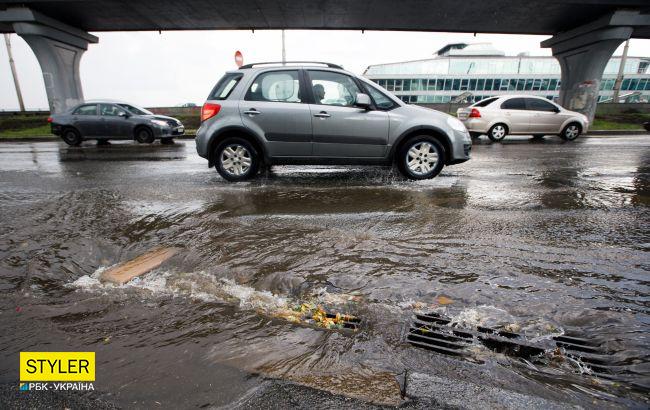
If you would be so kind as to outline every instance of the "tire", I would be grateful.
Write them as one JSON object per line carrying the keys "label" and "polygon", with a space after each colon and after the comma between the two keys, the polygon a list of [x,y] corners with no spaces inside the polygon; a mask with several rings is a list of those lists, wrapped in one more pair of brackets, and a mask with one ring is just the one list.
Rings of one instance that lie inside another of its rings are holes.
{"label": "tire", "polygon": [[446,154],[442,145],[433,137],[426,135],[421,135],[410,139],[403,144],[398,150],[396,160],[398,168],[405,177],[415,180],[420,180],[433,178],[438,175],[444,166],[446,159]]}
{"label": "tire", "polygon": [[71,146],[78,146],[82,143],[82,138],[79,132],[76,130],[72,128],[68,128],[64,130],[61,136],[61,137],[65,143]]}
{"label": "tire", "polygon": [[499,142],[501,141],[507,136],[508,132],[508,128],[505,124],[499,123],[497,123],[490,128],[487,134],[489,139],[494,142]]}
{"label": "tire", "polygon": [[572,141],[578,138],[581,133],[581,128],[580,124],[576,123],[570,123],[563,129],[561,134],[560,135],[561,138],[566,141]]}
{"label": "tire", "polygon": [[174,144],[174,142],[173,138],[162,138],[161,140],[160,138],[160,143],[164,145],[169,145]]}
{"label": "tire", "polygon": [[481,135],[481,133],[479,132],[470,132],[470,137],[473,139],[478,139]]}
{"label": "tire", "polygon": [[215,166],[218,173],[227,181],[236,182],[248,180],[257,175],[260,165],[260,157],[256,149],[245,139],[236,137],[227,138],[218,144],[214,152]]}
{"label": "tire", "polygon": [[154,141],[154,137],[152,132],[149,128],[145,127],[140,127],[142,128],[138,128],[135,132],[135,140],[139,143],[153,143]]}

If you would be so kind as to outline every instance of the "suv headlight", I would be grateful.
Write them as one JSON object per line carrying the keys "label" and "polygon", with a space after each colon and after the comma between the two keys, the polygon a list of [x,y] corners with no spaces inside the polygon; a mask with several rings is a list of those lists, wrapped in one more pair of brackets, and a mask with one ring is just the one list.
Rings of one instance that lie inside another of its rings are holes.
{"label": "suv headlight", "polygon": [[159,126],[164,127],[169,125],[166,121],[154,119],[150,121],[152,123]]}
{"label": "suv headlight", "polygon": [[468,132],[465,126],[461,121],[456,118],[450,116],[448,117],[447,118],[447,123],[451,128],[455,130],[463,133],[467,133]]}

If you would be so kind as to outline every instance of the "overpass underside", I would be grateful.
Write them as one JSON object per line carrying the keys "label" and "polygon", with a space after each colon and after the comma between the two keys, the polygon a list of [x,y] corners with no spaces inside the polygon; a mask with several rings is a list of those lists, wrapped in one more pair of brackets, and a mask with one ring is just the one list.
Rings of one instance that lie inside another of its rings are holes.
{"label": "overpass underside", "polygon": [[647,0],[468,0],[461,2],[454,0],[406,0],[398,2],[387,0],[352,1],[348,0],[225,0],[217,2],[206,0],[132,0],[128,2],[117,0],[72,1],[68,0],[31,1],[27,0],[0,1],[0,32],[15,32],[26,40],[36,55],[42,70],[51,112],[60,112],[83,100],[78,63],[88,45],[99,40],[88,31],[184,30],[261,29],[333,29],[466,32],[552,35],[541,47],[551,47],[562,68],[562,83],[559,102],[567,108],[582,112],[592,119],[595,112],[598,90],[605,65],[618,46],[629,38],[650,38],[650,5]]}

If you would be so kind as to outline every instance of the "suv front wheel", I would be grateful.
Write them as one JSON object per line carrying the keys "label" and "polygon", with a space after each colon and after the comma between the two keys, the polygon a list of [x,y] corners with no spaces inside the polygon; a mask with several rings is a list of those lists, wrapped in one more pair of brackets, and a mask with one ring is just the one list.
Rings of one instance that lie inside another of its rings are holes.
{"label": "suv front wheel", "polygon": [[216,171],[225,179],[232,182],[243,181],[249,179],[257,174],[260,164],[260,160],[259,155],[253,146],[247,140],[240,138],[227,138],[216,146],[214,154]]}
{"label": "suv front wheel", "polygon": [[442,169],[445,163],[445,153],[444,149],[436,139],[430,136],[425,135],[411,138],[398,150],[397,164],[400,171],[408,178],[418,180],[434,178]]}

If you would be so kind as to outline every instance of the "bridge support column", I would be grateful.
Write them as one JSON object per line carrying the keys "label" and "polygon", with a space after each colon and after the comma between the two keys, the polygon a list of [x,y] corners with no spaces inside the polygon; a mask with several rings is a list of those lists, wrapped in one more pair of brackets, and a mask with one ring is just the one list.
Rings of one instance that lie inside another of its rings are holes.
{"label": "bridge support column", "polygon": [[98,43],[98,38],[74,27],[69,26],[26,8],[15,8],[0,12],[0,22],[11,23],[15,31],[27,42],[35,54],[42,70],[50,111],[54,113],[61,112],[83,101],[83,93],[80,78],[79,66],[82,55],[87,49],[89,43]]}
{"label": "bridge support column", "polygon": [[559,102],[563,107],[586,115],[591,123],[594,119],[602,76],[605,68],[612,55],[621,43],[630,38],[636,26],[650,25],[650,17],[635,11],[617,11],[591,23],[566,32],[560,33],[542,42],[541,47],[552,48],[553,55],[559,60],[561,68],[561,84]]}

